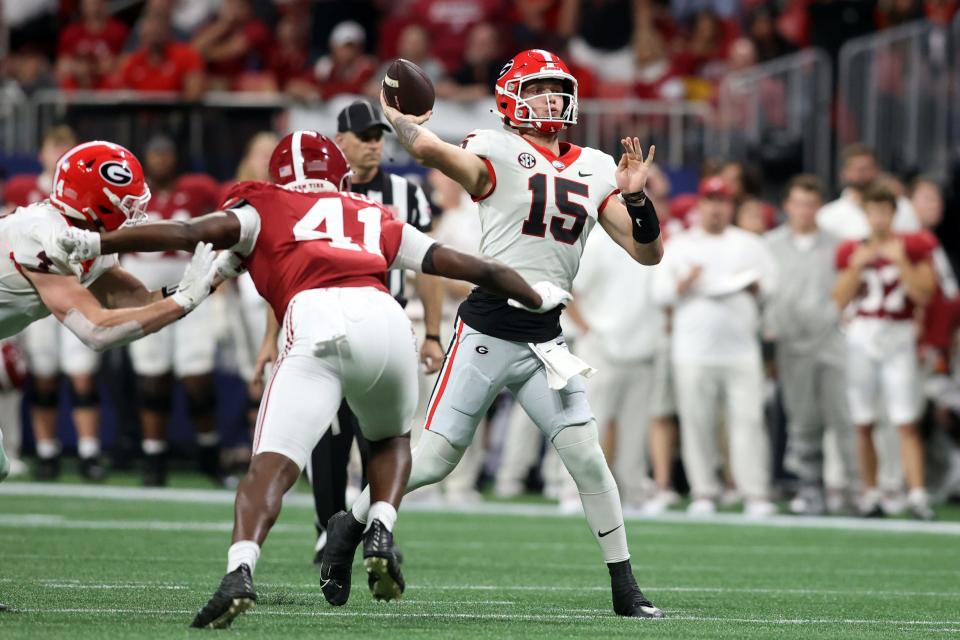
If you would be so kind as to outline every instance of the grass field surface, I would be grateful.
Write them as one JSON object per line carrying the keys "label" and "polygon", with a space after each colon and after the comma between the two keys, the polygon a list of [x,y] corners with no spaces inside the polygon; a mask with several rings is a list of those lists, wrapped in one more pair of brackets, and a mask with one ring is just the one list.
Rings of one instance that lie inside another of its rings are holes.
{"label": "grass field surface", "polygon": [[353,595],[345,608],[329,607],[320,593],[318,575],[311,564],[313,533],[308,499],[302,494],[290,500],[265,546],[255,576],[260,599],[255,611],[240,617],[228,632],[205,632],[186,628],[197,608],[206,602],[224,573],[232,519],[230,492],[183,489],[144,491],[125,488],[9,483],[0,486],[0,598],[12,611],[0,614],[0,639],[37,638],[105,639],[119,638],[188,638],[210,633],[240,637],[313,638],[559,638],[933,638],[960,637],[960,523],[776,518],[768,524],[752,524],[732,515],[692,521],[680,514],[657,520],[629,520],[628,529],[635,571],[646,594],[668,613],[668,620],[619,619],[611,611],[608,574],[581,516],[559,517],[547,505],[484,505],[474,513],[427,510],[412,504],[401,512],[396,538],[404,551],[408,587],[403,600],[391,603],[372,602],[360,562],[356,564]]}

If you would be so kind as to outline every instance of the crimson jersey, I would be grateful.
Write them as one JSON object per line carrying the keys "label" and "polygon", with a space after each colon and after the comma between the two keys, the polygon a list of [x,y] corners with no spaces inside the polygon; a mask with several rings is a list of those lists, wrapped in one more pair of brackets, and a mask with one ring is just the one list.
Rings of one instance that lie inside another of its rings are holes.
{"label": "crimson jersey", "polygon": [[[911,320],[914,315],[914,306],[901,283],[899,269],[884,258],[878,258],[861,270],[861,285],[856,297],[851,304],[857,316],[866,317],[885,318],[893,320]],[[929,233],[917,233],[913,234],[896,234],[902,240],[909,261],[913,264],[929,261],[936,245]],[[837,248],[836,261],[838,270],[846,269],[855,250],[864,241],[860,240],[847,240]]]}
{"label": "crimson jersey", "polygon": [[339,287],[374,287],[388,293],[385,275],[399,253],[405,224],[397,220],[380,204],[359,194],[333,192],[301,193],[263,182],[240,182],[232,188],[220,208],[233,211],[241,221],[241,241],[234,250],[242,256],[259,293],[269,302],[278,318],[282,318],[291,299],[304,290]]}
{"label": "crimson jersey", "polygon": [[5,198],[8,203],[16,207],[24,207],[38,202],[45,199],[49,196],[49,191],[42,189],[38,183],[39,174],[22,174],[11,177],[7,182],[5,188]]}

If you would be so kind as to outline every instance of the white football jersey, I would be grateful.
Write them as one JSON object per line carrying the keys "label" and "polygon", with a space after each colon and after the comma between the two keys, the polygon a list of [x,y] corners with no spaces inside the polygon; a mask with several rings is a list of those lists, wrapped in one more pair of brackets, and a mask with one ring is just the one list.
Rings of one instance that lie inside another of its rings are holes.
{"label": "white football jersey", "polygon": [[93,261],[81,264],[71,263],[57,245],[56,239],[67,226],[66,220],[47,200],[17,210],[13,213],[0,219],[0,338],[12,336],[34,321],[50,314],[29,280],[20,272],[20,268],[76,276],[84,286],[89,286],[102,274],[117,264],[117,257],[113,255],[99,257]]}
{"label": "white football jersey", "polygon": [[588,236],[609,198],[617,192],[615,177],[616,164],[611,156],[596,149],[579,147],[562,141],[560,157],[508,130],[476,130],[467,136],[461,146],[486,160],[494,184],[491,192],[477,199],[482,232],[481,253],[506,264],[518,271],[530,284],[547,280],[569,292],[579,267],[580,258]]}

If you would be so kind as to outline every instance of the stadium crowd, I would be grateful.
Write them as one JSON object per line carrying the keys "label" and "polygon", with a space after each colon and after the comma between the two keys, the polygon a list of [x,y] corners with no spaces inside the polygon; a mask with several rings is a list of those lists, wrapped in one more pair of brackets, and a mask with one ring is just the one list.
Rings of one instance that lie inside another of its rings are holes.
{"label": "stadium crowd", "polygon": [[[847,147],[837,174],[844,190],[836,195],[812,176],[793,176],[778,200],[770,201],[754,166],[722,159],[706,164],[696,193],[674,193],[667,174],[658,170],[647,185],[667,241],[665,262],[653,268],[633,264],[598,230],[590,237],[564,327],[573,350],[600,370],[587,388],[626,506],[651,515],[672,508],[689,492],[689,512],[702,515],[741,502],[747,515],[759,517],[776,512],[774,501],[787,496],[795,513],[932,514],[931,503],[960,494],[960,373],[954,355],[960,322],[955,256],[941,248],[945,202],[941,184],[919,175],[905,181],[883,170],[868,147]],[[919,17],[948,22],[958,8],[955,0],[828,1],[642,0],[413,0],[404,2],[146,1],[112,16],[106,0],[3,0],[3,15],[10,39],[2,74],[27,92],[43,88],[177,92],[190,101],[210,90],[281,92],[305,101],[378,93],[385,62],[399,55],[419,64],[433,80],[440,98],[469,101],[486,98],[507,54],[521,48],[546,47],[568,58],[583,96],[711,100],[721,75],[814,44],[835,55],[845,39]],[[249,458],[248,422],[223,420],[219,413],[254,414],[263,385],[254,374],[266,310],[248,280],[215,294],[183,322],[100,359],[50,318],[2,344],[0,419],[9,453],[18,458],[22,428],[32,433],[36,477],[52,480],[61,475],[58,406],[70,406],[82,477],[95,482],[106,474],[101,447],[102,406],[114,415],[113,465],[141,456],[145,485],[166,484],[170,417],[187,418],[197,437],[187,448],[205,475],[227,484]],[[465,459],[439,490],[453,503],[479,500],[485,486],[504,499],[539,489],[568,509],[580,508],[575,486],[536,428],[507,395],[498,399]],[[265,131],[252,138],[230,181],[183,171],[174,139],[158,134],[139,150],[153,197],[149,210],[155,219],[192,217],[214,210],[235,180],[267,179],[266,165],[277,136]],[[477,250],[480,234],[475,202],[444,175],[431,171],[424,182],[436,238],[461,250]],[[68,126],[44,131],[39,174],[7,178],[0,197],[4,213],[47,196],[56,159],[77,140]],[[154,287],[176,282],[186,263],[183,255],[125,255],[123,266]],[[443,341],[447,341],[458,301],[470,291],[463,283],[445,282]],[[868,271],[876,282],[869,291],[847,286]],[[423,325],[422,309],[412,292],[408,313]],[[894,232],[909,235],[898,244],[882,226],[887,213]],[[423,406],[436,375],[422,374]],[[351,491],[360,487],[359,462],[351,467]],[[224,387],[214,374],[248,384]],[[118,446],[133,434],[140,446]],[[19,420],[24,396],[29,422]]]}

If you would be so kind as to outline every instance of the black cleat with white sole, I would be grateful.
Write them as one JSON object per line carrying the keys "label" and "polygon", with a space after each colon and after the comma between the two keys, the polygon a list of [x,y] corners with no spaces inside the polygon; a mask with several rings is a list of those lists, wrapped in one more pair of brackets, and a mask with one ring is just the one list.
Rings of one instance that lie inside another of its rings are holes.
{"label": "black cleat with white sole", "polygon": [[377,600],[389,601],[400,598],[405,590],[405,582],[400,569],[400,562],[394,545],[392,533],[378,520],[373,520],[364,536],[364,565],[368,574],[368,584],[373,597]]}
{"label": "black cleat with white sole", "polygon": [[641,591],[634,577],[629,560],[608,564],[611,580],[613,607],[616,614],[627,617],[650,618],[665,618],[664,612],[649,601]]}
{"label": "black cleat with white sole", "polygon": [[191,624],[192,628],[219,629],[224,629],[229,627],[235,618],[241,614],[254,608],[257,598],[249,565],[241,564],[237,569],[225,575],[217,590],[206,605],[199,611]]}
{"label": "black cleat with white sole", "polygon": [[350,593],[353,561],[356,550],[363,538],[364,524],[355,519],[352,513],[341,511],[331,517],[326,526],[326,540],[320,565],[320,571],[322,583],[322,591],[329,604],[336,606],[341,606],[347,603]]}

